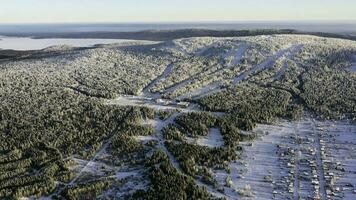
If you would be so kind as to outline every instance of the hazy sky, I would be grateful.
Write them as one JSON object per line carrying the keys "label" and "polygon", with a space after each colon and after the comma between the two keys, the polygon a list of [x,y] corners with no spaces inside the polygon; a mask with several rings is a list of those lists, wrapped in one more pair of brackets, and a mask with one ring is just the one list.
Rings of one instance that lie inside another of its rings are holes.
{"label": "hazy sky", "polygon": [[67,23],[80,22],[177,22],[202,21],[235,21],[258,20],[356,20],[356,0],[0,0],[0,23],[58,23],[63,22]]}

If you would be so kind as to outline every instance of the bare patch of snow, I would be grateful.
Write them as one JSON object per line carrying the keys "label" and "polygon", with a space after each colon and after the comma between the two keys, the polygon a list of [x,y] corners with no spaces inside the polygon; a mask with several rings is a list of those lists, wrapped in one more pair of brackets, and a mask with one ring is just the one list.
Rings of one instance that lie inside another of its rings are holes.
{"label": "bare patch of snow", "polygon": [[118,98],[106,101],[105,104],[108,105],[130,106],[144,107],[148,107],[152,108],[156,110],[171,110],[190,111],[197,111],[197,105],[191,104],[193,103],[183,102],[179,102],[172,100],[166,99],[154,98],[143,96],[137,96],[123,95],[119,97]]}
{"label": "bare patch of snow", "polygon": [[118,179],[124,179],[129,177],[138,175],[138,171],[131,171],[127,172],[123,171],[118,171],[117,173],[116,171],[115,178]]}
{"label": "bare patch of snow", "polygon": [[157,140],[157,138],[153,136],[133,136],[134,139],[140,142],[145,143],[146,143],[153,140]]}
{"label": "bare patch of snow", "polygon": [[348,71],[355,73],[356,71],[356,63],[354,63],[354,65],[347,69],[350,70]]}
{"label": "bare patch of snow", "polygon": [[212,128],[211,127],[209,135],[205,137],[199,137],[197,140],[197,144],[203,146],[211,147],[212,148],[216,147],[220,147],[224,145],[224,141],[219,129],[217,128]]}
{"label": "bare patch of snow", "polygon": [[351,72],[356,72],[356,55],[354,55],[353,58],[353,63],[351,64],[352,66],[347,69]]}

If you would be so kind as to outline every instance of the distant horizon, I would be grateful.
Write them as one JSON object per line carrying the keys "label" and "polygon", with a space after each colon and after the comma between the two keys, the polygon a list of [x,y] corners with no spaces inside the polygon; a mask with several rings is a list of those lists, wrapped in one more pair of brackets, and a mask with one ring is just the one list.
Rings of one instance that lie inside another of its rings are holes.
{"label": "distant horizon", "polygon": [[83,25],[109,25],[132,24],[136,24],[140,25],[149,24],[228,24],[251,23],[307,23],[305,24],[312,23],[324,23],[328,24],[349,23],[356,23],[356,19],[354,20],[330,20],[324,19],[326,20],[230,20],[232,21],[227,20],[221,21],[217,20],[197,21],[152,21],[148,22],[142,21],[134,21],[108,22],[89,22],[91,21],[85,22],[34,22],[28,23],[24,22],[12,23],[1,23],[0,21],[0,25],[73,25],[71,24],[76,25],[78,24]]}
{"label": "distant horizon", "polygon": [[270,0],[266,2],[265,0],[197,0],[153,0],[149,1],[141,0],[120,1],[114,0],[87,0],[83,1],[75,0],[4,0],[1,2],[0,23],[12,24],[71,23],[163,23],[186,22],[206,22],[267,21],[311,21],[356,20],[356,2],[353,0],[297,0]]}
{"label": "distant horizon", "polygon": [[260,21],[250,21],[218,21],[174,22],[129,22],[107,23],[81,22],[83,23],[28,23],[22,24],[18,23],[12,24],[0,24],[0,33],[48,33],[81,32],[130,32],[156,30],[171,30],[194,29],[223,30],[244,30],[267,29],[290,29],[302,31],[313,32],[347,33],[356,34],[356,20],[348,20],[344,21],[336,20],[328,21],[324,20],[302,21],[301,20],[297,21],[266,21],[268,20]]}

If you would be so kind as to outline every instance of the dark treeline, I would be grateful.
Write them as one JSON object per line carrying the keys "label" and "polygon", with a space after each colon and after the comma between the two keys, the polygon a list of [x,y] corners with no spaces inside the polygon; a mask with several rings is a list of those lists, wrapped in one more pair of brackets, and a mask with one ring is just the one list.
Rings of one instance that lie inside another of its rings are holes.
{"label": "dark treeline", "polygon": [[146,136],[154,134],[155,130],[153,126],[149,125],[139,125],[143,120],[148,119],[153,119],[155,115],[154,114],[154,110],[147,108],[131,108],[131,110],[125,118],[122,123],[119,127],[116,135],[114,135],[111,142],[109,147],[112,155],[116,157],[114,164],[118,164],[120,162],[130,162],[131,165],[136,164],[142,162],[145,157],[147,150],[144,145],[133,138],[132,136]]}
{"label": "dark treeline", "polygon": [[216,122],[216,117],[210,114],[206,113],[188,113],[190,114],[178,116],[175,120],[175,122],[182,127],[189,136],[194,136],[192,137],[200,136],[204,136],[208,135],[209,131],[210,128],[215,126]]}
{"label": "dark treeline", "polygon": [[200,187],[196,185],[194,179],[181,173],[172,165],[167,156],[164,152],[159,150],[155,152],[152,156],[148,158],[146,162],[146,166],[149,167],[149,171],[148,176],[151,183],[150,187],[146,190],[140,190],[135,193],[131,198],[132,199],[147,200],[166,199],[179,199],[183,200],[192,199],[214,199],[208,191],[204,188]]}
{"label": "dark treeline", "polygon": [[[158,140],[145,143],[138,140],[134,137],[154,135],[156,131],[152,125],[142,124],[144,119],[153,119],[157,116],[166,120],[172,112],[156,112],[151,109],[113,106],[105,105],[100,97],[113,98],[119,93],[134,94],[156,77],[169,63],[166,59],[157,56],[101,50],[83,53],[86,62],[72,63],[64,56],[65,61],[71,63],[70,66],[58,64],[58,60],[18,60],[13,64],[3,60],[0,73],[0,199],[14,199],[33,196],[38,197],[48,195],[72,180],[75,175],[70,169],[69,161],[74,155],[80,159],[90,160],[96,152],[106,144],[113,166],[121,166],[127,162],[132,166],[147,164],[148,169],[146,178],[151,182],[147,191],[139,191],[132,197],[138,199],[210,199],[209,193],[195,184],[193,177],[201,178],[206,182],[214,184],[213,178],[209,172],[211,168],[227,168],[227,162],[238,159],[236,153],[240,141],[253,139],[254,135],[242,134],[241,130],[251,130],[259,123],[271,123],[277,118],[297,119],[302,116],[304,110],[311,111],[319,117],[337,119],[348,117],[355,119],[356,85],[355,75],[345,71],[343,67],[352,52],[330,48],[328,43],[322,49],[312,46],[296,57],[304,62],[300,67],[298,62],[290,66],[279,80],[268,80],[269,71],[264,74],[258,74],[236,87],[227,87],[224,91],[196,100],[208,112],[182,114],[175,121],[176,125],[170,125],[163,130],[166,147],[178,161],[183,173],[176,169],[164,153],[159,151],[151,157],[157,146]],[[88,199],[98,195],[110,185],[107,181],[89,181],[65,188],[62,197],[69,199]],[[224,146],[213,148],[190,143],[186,137],[197,138],[207,136],[212,128],[219,128],[225,142]],[[218,117],[208,111],[224,111],[226,115]],[[313,51],[321,51],[311,58],[307,57]],[[272,34],[264,31],[247,34]],[[10,56],[21,56],[9,52]]]}
{"label": "dark treeline", "polygon": [[346,72],[334,71],[336,70],[328,71],[314,71],[314,70],[304,74],[302,78],[303,79],[302,92],[301,96],[304,100],[306,102],[306,106],[320,117],[330,119],[340,119],[347,118],[351,119],[356,120],[356,78]]}
{"label": "dark treeline", "polygon": [[35,196],[40,197],[51,193],[59,186],[57,182],[67,183],[75,176],[68,168],[67,158],[74,154],[86,159],[91,157],[102,145],[103,141],[112,136],[122,120],[130,109],[122,108],[112,108],[105,106],[97,99],[74,93],[61,87],[61,82],[46,78],[45,74],[32,74],[28,70],[20,71],[9,71],[5,68],[1,70],[0,95],[1,102],[0,109],[0,191],[0,198],[16,198]]}
{"label": "dark treeline", "polygon": [[[102,194],[102,192],[110,186],[110,181],[101,180],[99,181],[93,181],[82,184],[79,184],[75,186],[67,188],[64,192],[63,190],[63,196],[67,199],[71,200],[88,199],[93,199],[93,197],[97,197],[98,195]],[[64,199],[63,198],[55,196],[57,197],[55,198],[62,199]]]}
{"label": "dark treeline", "polygon": [[234,149],[221,147],[219,148],[211,148],[193,144],[189,144],[184,142],[182,143],[166,142],[166,145],[169,150],[178,160],[183,171],[189,175],[194,177],[194,176],[199,174],[203,174],[202,167],[217,168],[224,169],[229,167],[226,164],[230,161],[238,159]]}
{"label": "dark treeline", "polygon": [[39,197],[53,191],[56,187],[55,181],[68,182],[74,175],[67,167],[66,163],[63,160],[62,154],[58,149],[51,147],[44,143],[39,143],[24,150],[17,149],[6,153],[1,156],[0,167],[0,199],[14,198],[17,199],[26,196],[35,196]]}
{"label": "dark treeline", "polygon": [[12,36],[21,36],[26,37],[30,36],[38,39],[43,38],[93,38],[116,39],[132,39],[143,40],[164,41],[182,38],[197,37],[231,37],[254,36],[260,35],[283,34],[302,34],[319,36],[324,37],[347,39],[352,40],[356,40],[355,36],[347,34],[341,34],[318,32],[311,32],[299,31],[291,29],[266,29],[244,30],[220,30],[198,29],[181,29],[179,30],[153,30],[133,32],[83,32],[61,33],[0,33],[1,35]]}
{"label": "dark treeline", "polygon": [[213,111],[224,111],[230,114],[224,118],[227,122],[226,125],[234,125],[238,128],[246,130],[252,130],[257,123],[270,123],[277,117],[282,117],[286,116],[288,111],[293,112],[288,110],[291,100],[292,95],[286,91],[270,88],[263,88],[253,84],[251,85],[245,85],[232,88],[222,92],[208,96],[198,100],[198,101],[206,110]]}
{"label": "dark treeline", "polygon": [[235,114],[229,114],[223,117],[218,117],[213,115],[208,112],[194,112],[186,114],[180,115],[175,121],[179,127],[174,126],[170,126],[163,130],[167,140],[174,140],[183,141],[184,135],[195,138],[208,135],[212,128],[219,128],[223,137],[225,145],[232,148],[236,148],[239,142],[242,141],[248,140],[253,138],[253,136],[248,136],[244,134],[241,134],[240,129],[244,129],[251,130],[254,125],[252,122]]}

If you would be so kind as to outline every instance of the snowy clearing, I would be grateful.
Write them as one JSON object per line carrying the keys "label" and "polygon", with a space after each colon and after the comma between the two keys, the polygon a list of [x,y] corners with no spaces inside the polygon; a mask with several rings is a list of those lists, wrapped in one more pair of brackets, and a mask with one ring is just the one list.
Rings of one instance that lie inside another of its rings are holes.
{"label": "snowy clearing", "polygon": [[197,144],[203,146],[212,147],[210,148],[218,147],[222,147],[224,145],[224,141],[219,129],[217,128],[211,128],[209,133],[208,136],[204,137],[199,137],[197,140]]}

